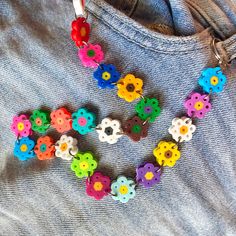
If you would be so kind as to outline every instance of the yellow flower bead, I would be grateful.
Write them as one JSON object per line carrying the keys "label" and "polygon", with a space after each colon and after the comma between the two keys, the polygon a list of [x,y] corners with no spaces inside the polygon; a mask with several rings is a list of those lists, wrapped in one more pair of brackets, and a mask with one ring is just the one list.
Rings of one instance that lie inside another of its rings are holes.
{"label": "yellow flower bead", "polygon": [[135,78],[135,76],[131,74],[127,74],[125,77],[119,80],[117,86],[118,90],[117,95],[121,98],[125,99],[127,102],[131,102],[140,97],[143,91],[142,89],[143,83],[143,82],[141,79],[137,78]]}
{"label": "yellow flower bead", "polygon": [[173,167],[178,159],[180,158],[181,154],[177,146],[174,142],[170,142],[160,141],[158,145],[153,151],[154,156],[156,157],[156,161],[157,161],[159,165],[168,166]]}

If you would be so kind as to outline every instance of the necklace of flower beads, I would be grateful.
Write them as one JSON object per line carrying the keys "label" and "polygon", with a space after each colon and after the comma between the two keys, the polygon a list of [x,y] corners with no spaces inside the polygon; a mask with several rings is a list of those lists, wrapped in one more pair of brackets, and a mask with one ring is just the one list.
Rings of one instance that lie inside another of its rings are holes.
{"label": "necklace of flower beads", "polygon": [[[165,166],[173,167],[181,155],[178,145],[182,142],[191,140],[196,127],[192,122],[192,118],[197,118],[202,119],[211,109],[210,98],[211,94],[221,92],[227,80],[220,67],[208,68],[203,70],[198,81],[203,90],[203,93],[196,92],[192,92],[185,101],[184,106],[187,111],[187,115],[182,117],[177,117],[172,120],[172,124],[168,130],[174,141],[160,141],[157,146],[153,151],[156,160],[155,164],[150,162],[140,165],[136,170],[136,175],[134,179],[121,176],[111,182],[110,177],[104,175],[100,172],[96,171],[97,165],[96,157],[90,152],[82,153],[78,151],[77,140],[64,134],[55,144],[50,136],[45,136],[41,137],[37,140],[37,144],[28,136],[32,134],[32,130],[43,133],[48,129],[49,125],[48,115],[44,112],[37,110],[33,112],[29,119],[26,115],[21,115],[13,118],[13,123],[11,128],[18,138],[15,144],[14,155],[21,160],[27,160],[37,155],[38,159],[42,160],[51,159],[54,155],[63,159],[70,160],[72,159],[71,168],[75,173],[78,178],[86,178],[86,193],[97,200],[100,200],[107,195],[111,195],[113,199],[125,203],[135,196],[137,186],[142,185],[147,188],[151,187],[160,182],[161,175]],[[94,116],[90,114],[84,107],[80,109],[71,115],[65,108],[61,108],[51,113],[51,124],[57,131],[62,132],[68,131],[72,125],[73,129],[74,122],[78,123],[80,128],[90,120],[94,120]],[[88,46],[86,39],[89,27],[85,17],[80,17],[72,23],[73,30],[72,31],[76,29],[77,34],[76,39],[76,44],[81,47]],[[105,117],[97,131],[102,130],[108,137],[112,131],[105,131],[107,127],[102,124],[108,123],[113,127],[120,124],[119,122],[112,123],[111,119]],[[220,65],[226,66],[227,62],[221,58],[215,46],[215,38],[212,43],[214,53]],[[127,125],[129,131],[136,134],[146,123],[142,121],[138,129],[135,122],[131,126]],[[80,120],[81,110],[82,109],[83,113],[82,120]],[[88,127],[92,128],[94,123],[89,123]],[[145,98],[140,101],[145,104]],[[115,85],[111,83],[108,87]],[[73,1],[77,3],[82,1]],[[72,38],[75,38],[72,32]],[[147,122],[147,118],[143,119]]]}

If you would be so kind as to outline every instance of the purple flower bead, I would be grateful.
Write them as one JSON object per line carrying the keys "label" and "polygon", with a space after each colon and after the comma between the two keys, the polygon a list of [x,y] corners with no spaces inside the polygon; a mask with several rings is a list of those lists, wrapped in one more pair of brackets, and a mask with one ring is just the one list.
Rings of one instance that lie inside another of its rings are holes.
{"label": "purple flower bead", "polygon": [[201,119],[202,118],[206,115],[205,114],[211,110],[211,105],[209,101],[209,96],[208,96],[204,94],[202,95],[198,93],[193,93],[190,97],[190,98],[186,100],[184,105],[187,110],[187,113],[189,117],[196,117]]}
{"label": "purple flower bead", "polygon": [[137,182],[141,184],[145,187],[151,187],[157,183],[161,182],[160,181],[161,172],[160,167],[156,167],[151,163],[146,163],[145,165],[136,169],[136,178]]}

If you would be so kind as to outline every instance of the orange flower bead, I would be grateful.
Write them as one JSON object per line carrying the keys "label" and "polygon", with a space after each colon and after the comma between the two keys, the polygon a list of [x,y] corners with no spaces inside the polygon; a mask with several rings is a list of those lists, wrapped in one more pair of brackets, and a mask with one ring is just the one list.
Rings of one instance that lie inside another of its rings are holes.
{"label": "orange flower bead", "polygon": [[53,111],[50,116],[51,118],[51,123],[52,127],[54,127],[58,132],[62,133],[68,131],[72,129],[72,119],[71,114],[68,110],[64,108],[60,108],[60,109]]}
{"label": "orange flower bead", "polygon": [[39,160],[44,160],[53,158],[55,150],[54,142],[52,138],[48,136],[42,136],[44,137],[40,137],[37,141],[37,143],[34,149],[35,152]]}

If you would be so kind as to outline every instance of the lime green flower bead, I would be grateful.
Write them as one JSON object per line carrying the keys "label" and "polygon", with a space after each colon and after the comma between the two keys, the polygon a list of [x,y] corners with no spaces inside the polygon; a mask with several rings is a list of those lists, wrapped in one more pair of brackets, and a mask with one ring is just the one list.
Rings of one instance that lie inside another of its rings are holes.
{"label": "lime green flower bead", "polygon": [[76,176],[79,178],[88,177],[93,175],[94,171],[97,167],[97,162],[94,158],[93,154],[89,152],[84,152],[86,153],[77,153],[74,157],[71,166],[71,170],[75,172]]}

